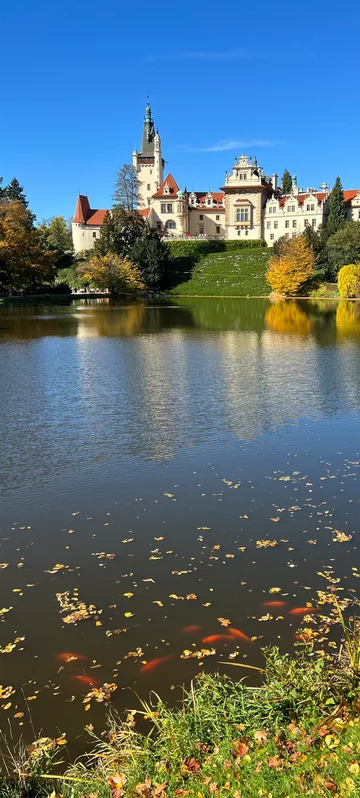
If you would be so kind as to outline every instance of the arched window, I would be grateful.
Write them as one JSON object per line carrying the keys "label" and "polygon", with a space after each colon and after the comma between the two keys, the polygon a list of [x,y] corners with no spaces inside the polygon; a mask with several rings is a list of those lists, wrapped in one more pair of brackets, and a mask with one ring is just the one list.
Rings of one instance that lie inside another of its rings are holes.
{"label": "arched window", "polygon": [[165,225],[166,229],[175,229],[176,227],[176,222],[173,220],[167,220]]}

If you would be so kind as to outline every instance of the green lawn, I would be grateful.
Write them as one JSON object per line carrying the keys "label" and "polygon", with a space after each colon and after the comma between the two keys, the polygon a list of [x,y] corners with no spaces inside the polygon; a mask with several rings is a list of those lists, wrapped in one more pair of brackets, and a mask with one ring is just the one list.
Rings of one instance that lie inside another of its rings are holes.
{"label": "green lawn", "polygon": [[270,292],[264,275],[271,250],[261,247],[232,253],[220,252],[201,256],[194,266],[185,258],[177,258],[173,260],[174,267],[168,292],[174,295],[185,296],[267,296]]}

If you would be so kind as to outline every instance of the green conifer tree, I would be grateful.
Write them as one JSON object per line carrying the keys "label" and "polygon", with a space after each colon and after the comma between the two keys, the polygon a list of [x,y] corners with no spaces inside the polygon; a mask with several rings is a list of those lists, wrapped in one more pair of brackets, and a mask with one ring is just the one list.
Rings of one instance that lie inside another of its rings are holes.
{"label": "green conifer tree", "polygon": [[22,204],[24,208],[28,208],[28,202],[25,195],[23,187],[16,178],[13,178],[4,190],[6,200],[12,202],[18,202]]}
{"label": "green conifer tree", "polygon": [[340,177],[337,177],[329,198],[329,212],[326,225],[327,231],[329,235],[333,235],[341,226],[346,220],[346,207],[344,198],[343,189]]}
{"label": "green conifer tree", "polygon": [[291,174],[288,169],[285,169],[283,174],[281,186],[282,186],[282,192],[286,194],[291,192],[292,184],[292,178]]}

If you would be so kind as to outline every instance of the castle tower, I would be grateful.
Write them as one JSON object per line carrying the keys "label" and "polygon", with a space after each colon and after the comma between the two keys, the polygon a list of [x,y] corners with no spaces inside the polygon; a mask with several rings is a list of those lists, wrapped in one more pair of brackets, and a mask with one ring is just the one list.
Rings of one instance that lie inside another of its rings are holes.
{"label": "castle tower", "polygon": [[162,157],[161,145],[161,141],[159,133],[155,128],[149,101],[147,100],[140,153],[134,149],[133,156],[133,163],[134,167],[137,171],[139,181],[141,185],[139,195],[139,207],[144,209],[151,205],[151,199],[153,195],[159,188],[163,181],[163,175],[164,161]]}

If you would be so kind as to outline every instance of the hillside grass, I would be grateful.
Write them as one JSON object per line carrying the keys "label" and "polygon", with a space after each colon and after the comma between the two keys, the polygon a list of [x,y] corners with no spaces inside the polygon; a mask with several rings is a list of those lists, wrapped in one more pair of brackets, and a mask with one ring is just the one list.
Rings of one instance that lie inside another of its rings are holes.
{"label": "hillside grass", "polygon": [[176,296],[250,296],[254,297],[268,296],[271,290],[265,280],[265,272],[269,258],[271,254],[271,249],[259,247],[236,252],[218,252],[200,256],[197,262],[193,263],[187,258],[174,258],[172,262],[171,275],[166,293]]}

